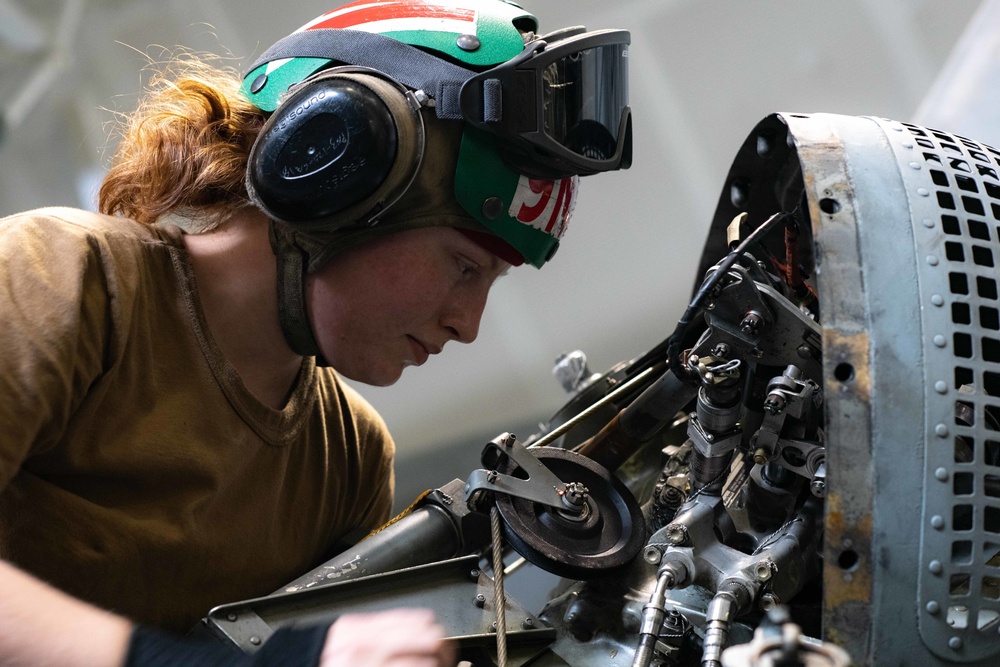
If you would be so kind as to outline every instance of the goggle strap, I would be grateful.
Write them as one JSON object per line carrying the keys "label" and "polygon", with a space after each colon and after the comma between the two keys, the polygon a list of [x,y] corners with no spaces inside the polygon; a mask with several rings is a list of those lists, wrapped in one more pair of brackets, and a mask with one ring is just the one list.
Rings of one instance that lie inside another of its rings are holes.
{"label": "goggle strap", "polygon": [[[441,119],[462,119],[459,98],[463,84],[476,73],[443,60],[422,50],[381,34],[349,29],[314,29],[293,33],[283,38],[270,47],[247,71],[247,75],[266,63],[277,60],[301,57],[326,59],[380,71],[413,90],[422,90],[435,100],[435,115]],[[499,117],[499,95],[494,103],[484,99],[485,115]]]}

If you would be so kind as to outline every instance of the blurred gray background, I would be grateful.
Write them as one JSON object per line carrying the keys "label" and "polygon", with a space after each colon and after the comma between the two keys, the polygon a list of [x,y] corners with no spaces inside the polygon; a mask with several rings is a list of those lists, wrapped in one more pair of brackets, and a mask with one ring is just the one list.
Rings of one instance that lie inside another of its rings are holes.
{"label": "blurred gray background", "polygon": [[[823,112],[879,116],[924,124],[1000,145],[1000,83],[997,79],[1000,21],[997,0],[525,0],[545,32],[569,25],[631,29],[631,94],[636,142],[633,169],[584,179],[571,225],[556,261],[541,271],[522,267],[500,281],[493,291],[478,341],[472,347],[453,344],[424,368],[410,370],[393,388],[361,388],[386,419],[399,444],[399,503],[404,506],[419,491],[467,475],[477,464],[482,444],[506,429],[526,436],[568,399],[550,373],[554,359],[563,351],[583,349],[596,372],[639,355],[669,335],[693,285],[695,265],[731,159],[756,122],[773,111]],[[4,120],[0,142],[0,215],[45,205],[90,206],[109,151],[106,135],[112,111],[130,111],[141,87],[143,66],[177,45],[233,56],[235,65],[245,65],[274,41],[339,3],[333,0],[0,0],[0,106]]]}

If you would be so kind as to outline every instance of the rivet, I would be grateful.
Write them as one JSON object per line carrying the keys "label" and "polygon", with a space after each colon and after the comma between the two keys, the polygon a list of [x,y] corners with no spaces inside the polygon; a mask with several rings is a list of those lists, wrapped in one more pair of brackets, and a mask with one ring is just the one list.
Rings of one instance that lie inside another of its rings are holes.
{"label": "rivet", "polygon": [[928,565],[928,570],[933,574],[937,575],[943,573],[943,566],[941,562],[937,560],[931,560]]}
{"label": "rivet", "polygon": [[949,647],[955,650],[961,649],[963,645],[963,642],[961,638],[957,636],[954,636],[949,639],[948,643]]}
{"label": "rivet", "polygon": [[268,78],[266,73],[262,73],[251,83],[250,90],[251,94],[256,94],[267,84]]}
{"label": "rivet", "polygon": [[915,145],[911,142],[907,141],[901,143],[901,146],[908,149],[912,149]]}
{"label": "rivet", "polygon": [[947,469],[943,467],[940,467],[935,470],[934,475],[936,479],[942,482],[946,482],[949,478],[949,473]]}
{"label": "rivet", "polygon": [[937,381],[934,386],[935,391],[941,394],[947,393],[947,383],[943,381]]}
{"label": "rivet", "polygon": [[233,613],[229,613],[228,615],[227,613],[227,619],[231,622],[233,622],[237,620],[237,615]]}
{"label": "rivet", "polygon": [[925,608],[928,613],[932,615],[936,615],[940,613],[941,609],[940,604],[936,601],[930,601],[926,604]]}
{"label": "rivet", "polygon": [[935,224],[933,219],[929,218],[925,218],[922,222],[925,227],[929,228],[933,228]]}
{"label": "rivet", "polygon": [[930,300],[933,305],[938,307],[943,306],[945,302],[943,297],[938,294],[932,295]]}
{"label": "rivet", "polygon": [[935,426],[935,432],[937,436],[943,438],[948,436],[949,430],[946,424],[940,423]]}
{"label": "rivet", "polygon": [[936,256],[930,255],[932,256],[927,256],[926,261],[929,265],[933,266],[937,266],[939,262],[938,258]]}
{"label": "rivet", "polygon": [[936,515],[931,518],[930,522],[932,527],[937,530],[942,530],[945,526],[945,521],[943,517],[939,515]]}
{"label": "rivet", "polygon": [[933,337],[933,342],[935,346],[940,347],[945,347],[947,343],[947,339],[942,335],[938,334]]}
{"label": "rivet", "polygon": [[465,51],[475,51],[481,47],[481,42],[477,36],[472,34],[463,34],[457,38],[456,43],[459,48]]}
{"label": "rivet", "polygon": [[503,209],[503,201],[498,197],[492,196],[483,201],[482,212],[487,219],[494,220],[500,215]]}
{"label": "rivet", "polygon": [[918,188],[917,190],[917,194],[921,196],[929,196],[929,191],[925,188]]}
{"label": "rivet", "polygon": [[259,645],[261,644],[261,640],[259,637],[255,636],[251,636],[249,642],[254,645]]}
{"label": "rivet", "polygon": [[921,169],[921,165],[919,163],[915,162],[911,162],[910,161],[909,166],[914,169],[917,170]]}

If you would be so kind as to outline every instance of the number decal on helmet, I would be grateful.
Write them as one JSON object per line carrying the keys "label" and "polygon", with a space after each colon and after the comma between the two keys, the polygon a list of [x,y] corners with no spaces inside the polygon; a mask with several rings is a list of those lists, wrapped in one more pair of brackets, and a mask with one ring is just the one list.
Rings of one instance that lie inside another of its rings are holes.
{"label": "number decal on helmet", "polygon": [[563,235],[574,205],[578,177],[572,177],[555,180],[543,180],[530,178],[522,175],[519,180],[508,214],[522,223],[540,230],[558,239]]}

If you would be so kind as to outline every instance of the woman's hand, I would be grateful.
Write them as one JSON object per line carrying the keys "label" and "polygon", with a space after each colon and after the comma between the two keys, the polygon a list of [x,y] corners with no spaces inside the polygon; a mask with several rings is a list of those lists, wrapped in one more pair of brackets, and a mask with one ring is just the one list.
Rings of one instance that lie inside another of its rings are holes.
{"label": "woman's hand", "polygon": [[318,667],[454,667],[456,659],[454,646],[444,641],[444,630],[436,621],[432,611],[421,609],[397,609],[388,611],[366,614],[344,615],[330,627]]}

